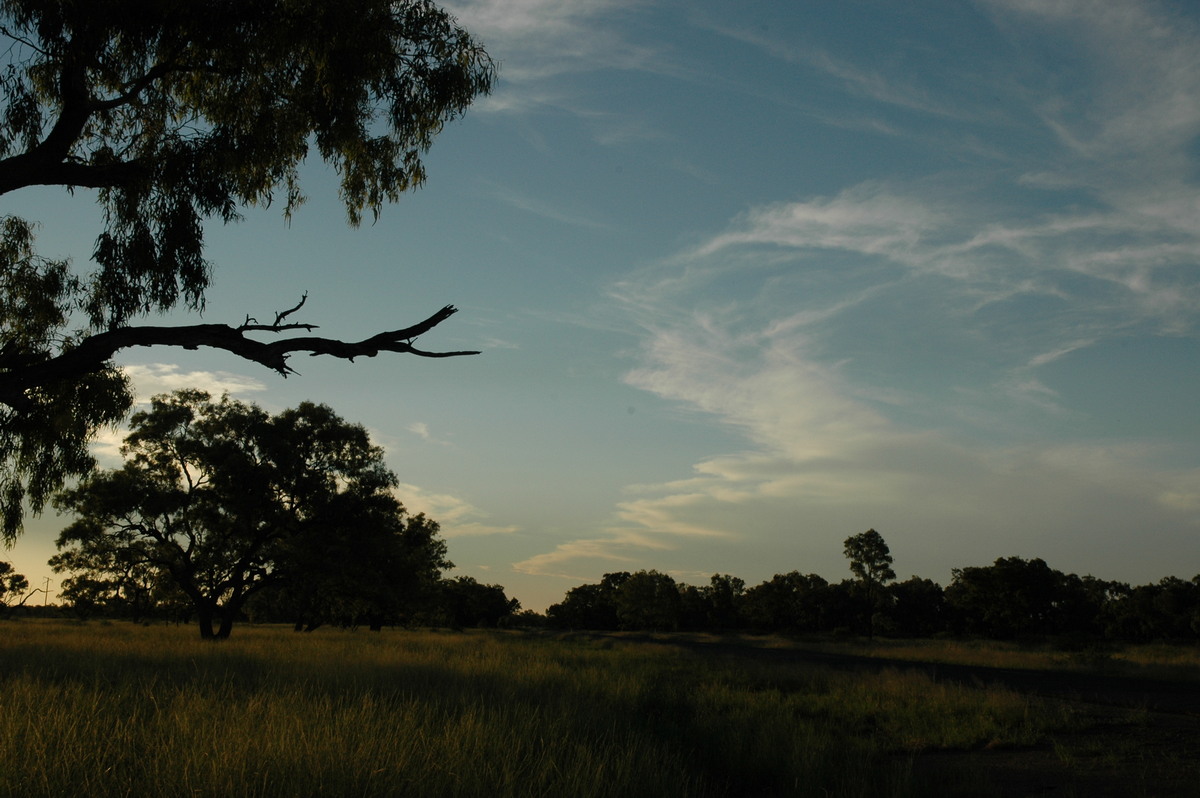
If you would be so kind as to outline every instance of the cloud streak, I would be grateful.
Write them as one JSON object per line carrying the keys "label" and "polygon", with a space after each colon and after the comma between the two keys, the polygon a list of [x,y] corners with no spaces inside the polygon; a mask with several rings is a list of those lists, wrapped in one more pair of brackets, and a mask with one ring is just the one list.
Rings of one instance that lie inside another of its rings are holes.
{"label": "cloud streak", "polygon": [[266,390],[266,384],[255,378],[231,372],[219,371],[185,371],[175,364],[154,363],[148,364],[122,366],[123,370],[132,382],[138,403],[147,404],[151,396],[187,388],[193,388],[206,391],[218,397],[227,393],[237,396]]}
{"label": "cloud streak", "polygon": [[395,490],[396,495],[411,513],[423,513],[439,523],[443,537],[448,539],[468,537],[510,534],[520,530],[515,526],[498,526],[485,523],[487,514],[466,501],[453,495],[429,491],[413,484],[401,483]]}

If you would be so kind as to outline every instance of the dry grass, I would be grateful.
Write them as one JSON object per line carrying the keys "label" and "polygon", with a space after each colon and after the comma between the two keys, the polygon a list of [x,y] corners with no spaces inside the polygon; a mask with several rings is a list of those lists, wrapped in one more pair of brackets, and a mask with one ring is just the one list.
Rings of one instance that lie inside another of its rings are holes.
{"label": "dry grass", "polygon": [[947,686],[913,673],[844,674],[813,666],[711,656],[662,645],[617,640],[583,641],[500,633],[358,632],[325,629],[306,636],[271,627],[240,627],[231,640],[216,644],[197,640],[191,628],[22,622],[0,624],[0,786],[0,796],[117,795],[193,796],[418,795],[457,796],[679,796],[770,795],[872,796],[928,794],[908,770],[913,752],[1028,745],[1071,722],[1061,710],[1003,690]]}

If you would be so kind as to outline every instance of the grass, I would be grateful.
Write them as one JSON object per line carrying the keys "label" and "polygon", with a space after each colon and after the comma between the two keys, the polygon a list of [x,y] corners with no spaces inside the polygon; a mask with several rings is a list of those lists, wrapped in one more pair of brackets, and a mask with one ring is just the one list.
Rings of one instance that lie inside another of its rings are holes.
{"label": "grass", "polygon": [[240,627],[231,640],[216,644],[198,641],[192,628],[23,621],[0,624],[0,796],[307,796],[325,795],[384,796],[895,796],[931,794],[910,769],[915,753],[1029,746],[1074,722],[1068,710],[997,688],[979,689],[938,684],[916,673],[849,674],[809,665],[770,663],[637,641],[565,639],[514,633],[354,632],[330,629],[302,636],[277,627]]}
{"label": "grass", "polygon": [[893,640],[878,638],[874,640],[840,641],[825,643],[790,643],[782,639],[770,639],[764,644],[779,647],[786,646],[880,658],[1027,670],[1085,672],[1137,678],[1188,681],[1200,681],[1200,646],[1156,644],[1096,646],[1079,646],[1066,649],[1052,644],[1028,644],[982,640]]}

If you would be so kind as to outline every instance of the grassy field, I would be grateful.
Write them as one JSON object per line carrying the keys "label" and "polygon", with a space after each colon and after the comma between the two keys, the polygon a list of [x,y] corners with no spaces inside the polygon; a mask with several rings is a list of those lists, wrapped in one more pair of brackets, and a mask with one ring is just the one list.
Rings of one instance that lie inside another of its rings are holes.
{"label": "grassy field", "polygon": [[[1049,644],[1037,645],[979,640],[892,640],[880,638],[872,641],[836,642],[823,644],[805,643],[802,648],[891,659],[1048,671],[1072,671],[1104,674],[1135,678],[1200,681],[1200,648],[1192,646],[1157,644],[1102,645],[1086,644],[1067,646]],[[794,642],[779,640],[774,645],[795,646]]]}
{"label": "grassy field", "polygon": [[0,796],[404,796],[900,796],[989,794],[969,768],[929,776],[913,762],[934,752],[1020,750],[1078,730],[1080,720],[1070,707],[1000,689],[949,686],[912,672],[844,673],[816,665],[774,663],[647,642],[494,632],[354,632],[331,629],[300,635],[278,627],[239,627],[230,641],[206,644],[188,627],[22,621],[0,623]]}

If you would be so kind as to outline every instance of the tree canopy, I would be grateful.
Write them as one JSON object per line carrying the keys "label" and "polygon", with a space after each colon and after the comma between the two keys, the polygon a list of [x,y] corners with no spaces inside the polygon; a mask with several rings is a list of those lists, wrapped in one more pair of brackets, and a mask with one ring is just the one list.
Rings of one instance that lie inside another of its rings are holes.
{"label": "tree canopy", "polygon": [[897,578],[892,566],[893,558],[887,545],[881,534],[872,528],[865,532],[848,537],[844,543],[844,553],[850,563],[850,570],[858,580],[858,585],[865,597],[865,610],[868,633],[873,636],[875,627],[875,615],[879,608],[879,602],[884,597],[880,587]]}
{"label": "tree canopy", "polygon": [[246,206],[278,203],[288,215],[303,201],[298,170],[312,149],[336,170],[349,222],[355,225],[425,179],[422,157],[441,128],[492,86],[496,69],[484,49],[444,11],[427,0],[349,0],[336,4],[306,0],[0,0],[0,41],[8,40],[0,67],[0,195],[33,186],[56,186],[94,198],[104,212],[89,274],[37,254],[32,221],[8,215],[0,220],[0,533],[10,540],[20,529],[23,499],[37,510],[63,481],[92,467],[86,443],[97,428],[120,420],[132,405],[127,384],[111,357],[130,346],[214,347],[288,375],[290,353],[306,352],[350,359],[391,351],[432,357],[470,353],[419,350],[413,341],[455,312],[449,305],[423,321],[353,343],[306,335],[263,342],[253,336],[315,329],[291,318],[304,303],[277,313],[272,321],[164,327],[136,325],[137,318],[177,307],[201,310],[213,271],[203,252],[205,221],[233,222]]}
{"label": "tree canopy", "polygon": [[134,414],[124,448],[124,468],[97,472],[56,496],[56,505],[78,516],[60,535],[56,569],[75,571],[92,580],[137,574],[146,586],[165,579],[188,599],[205,638],[226,637],[249,598],[269,587],[289,589],[294,596],[309,599],[338,591],[345,598],[366,601],[390,582],[399,586],[437,577],[448,564],[436,524],[421,516],[409,517],[390,491],[398,482],[361,426],[347,423],[326,406],[306,403],[272,417],[257,406],[224,398],[214,403],[206,392],[187,390],[153,398],[151,410]]}

